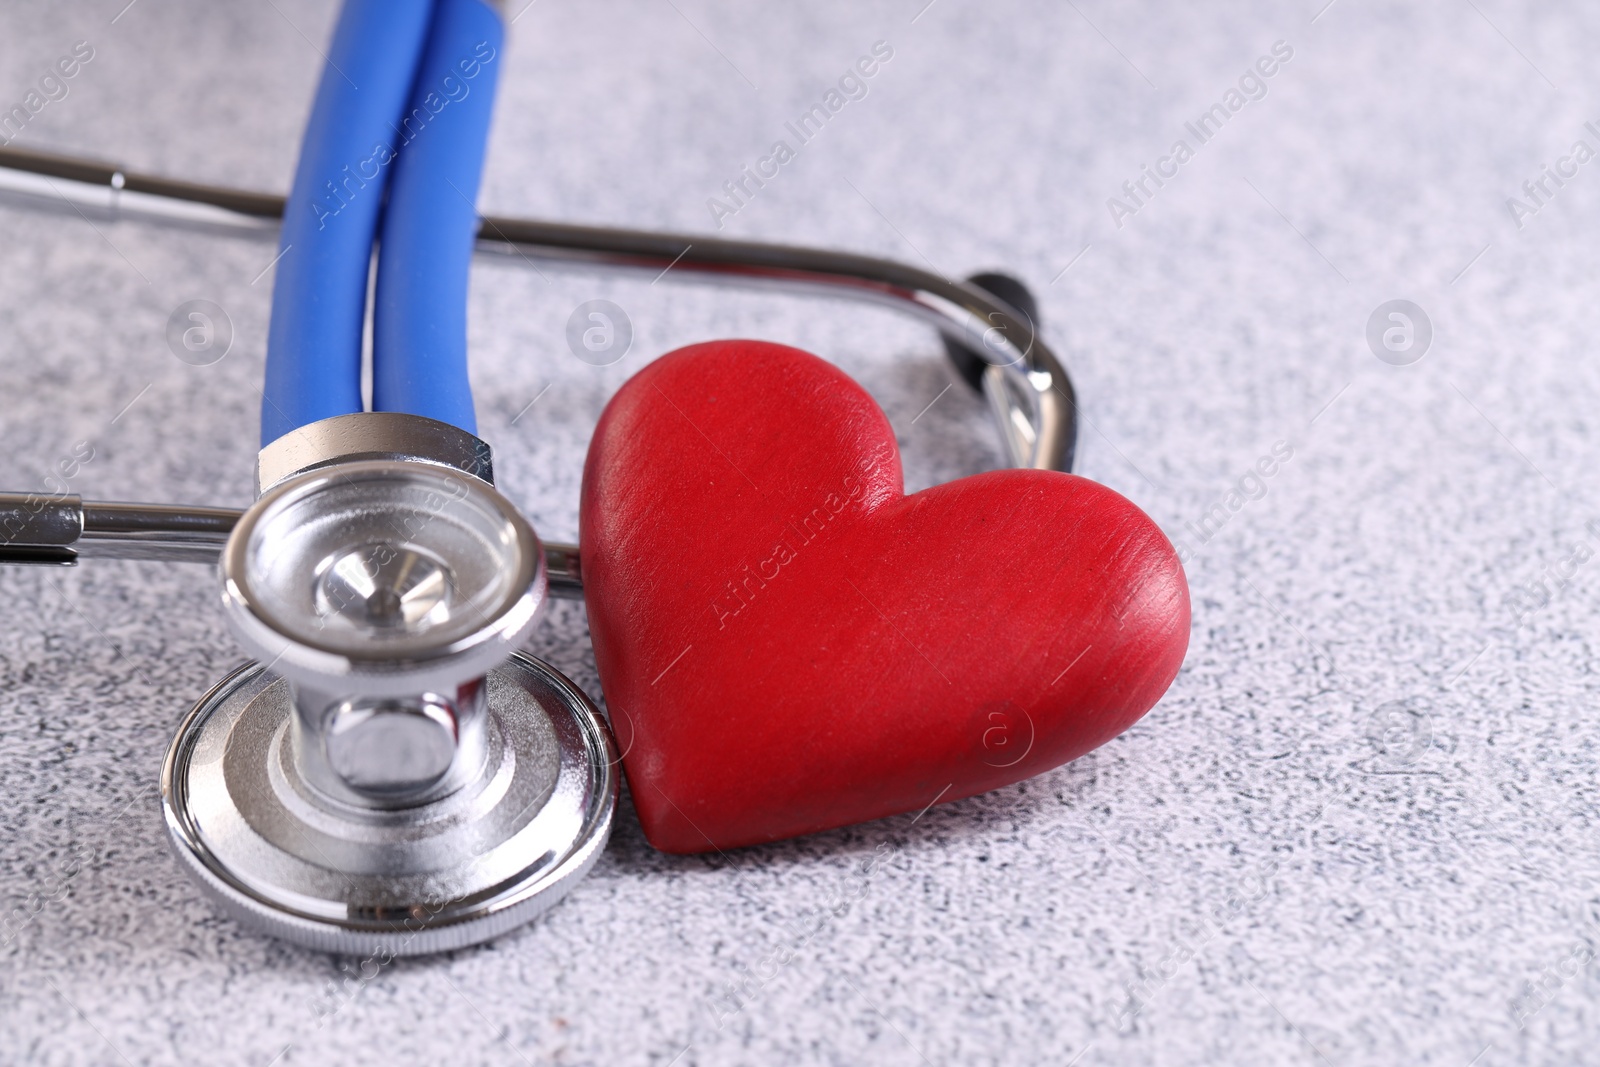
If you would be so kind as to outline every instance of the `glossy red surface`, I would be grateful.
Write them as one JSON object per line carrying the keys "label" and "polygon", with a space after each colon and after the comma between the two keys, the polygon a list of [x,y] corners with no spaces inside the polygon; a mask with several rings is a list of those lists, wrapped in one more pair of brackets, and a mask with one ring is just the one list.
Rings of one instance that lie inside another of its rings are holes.
{"label": "glossy red surface", "polygon": [[694,345],[660,358],[628,382],[610,402],[594,435],[585,467],[581,508],[582,570],[598,668],[639,818],[652,845],[669,852],[695,852],[769,841],[908,811],[993,789],[1051,769],[1117,736],[1161,698],[1181,665],[1189,634],[1189,595],[1177,554],[1155,524],[1128,500],[1098,484],[1069,474],[1008,469],[972,476],[905,496],[894,431],[874,401],[838,368],[796,349],[754,340]]}

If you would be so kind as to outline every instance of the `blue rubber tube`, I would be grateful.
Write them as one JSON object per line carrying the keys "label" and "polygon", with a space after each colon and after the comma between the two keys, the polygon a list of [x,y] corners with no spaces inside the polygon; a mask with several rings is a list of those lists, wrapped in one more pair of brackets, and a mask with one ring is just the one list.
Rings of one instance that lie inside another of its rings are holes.
{"label": "blue rubber tube", "polygon": [[269,332],[261,427],[263,445],[309,422],[362,410],[360,385],[362,341],[373,240],[395,151],[396,135],[424,49],[434,5],[430,0],[346,0],[338,21],[303,140],[281,232]]}
{"label": "blue rubber tube", "polygon": [[505,33],[499,14],[481,0],[437,0],[432,29],[401,128],[400,145],[380,235],[374,328],[373,410],[407,413],[437,419],[473,433],[477,432],[467,367],[466,318],[469,268],[479,223],[475,207]]}

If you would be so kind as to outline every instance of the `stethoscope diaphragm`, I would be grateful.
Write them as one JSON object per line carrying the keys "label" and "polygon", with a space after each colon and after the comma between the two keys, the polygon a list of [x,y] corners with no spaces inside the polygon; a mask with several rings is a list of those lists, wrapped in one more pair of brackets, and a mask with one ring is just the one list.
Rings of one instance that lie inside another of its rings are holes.
{"label": "stethoscope diaphragm", "polygon": [[288,682],[257,663],[236,669],[197,704],[178,729],[162,770],[163,807],[171,842],[182,863],[228,914],[259,930],[311,948],[335,953],[395,957],[451,950],[489,939],[525,923],[560,899],[592,866],[609,838],[620,782],[614,746],[602,715],[580,689],[544,662],[518,652],[485,677],[484,766],[472,782],[432,801],[399,809],[345,803],[303,780],[295,754],[294,703]]}
{"label": "stethoscope diaphragm", "polygon": [[223,606],[232,631],[256,661],[234,672],[198,703],[179,729],[164,764],[163,797],[170,837],[179,857],[226,910],[259,929],[314,948],[345,953],[417,954],[463,947],[523,923],[555,901],[592,863],[609,834],[618,793],[617,761],[606,721],[579,688],[546,664],[518,651],[544,606],[548,584],[543,548],[528,521],[492,486],[489,447],[466,431],[415,415],[363,412],[320,420],[261,453],[259,498],[236,522],[219,558]]}

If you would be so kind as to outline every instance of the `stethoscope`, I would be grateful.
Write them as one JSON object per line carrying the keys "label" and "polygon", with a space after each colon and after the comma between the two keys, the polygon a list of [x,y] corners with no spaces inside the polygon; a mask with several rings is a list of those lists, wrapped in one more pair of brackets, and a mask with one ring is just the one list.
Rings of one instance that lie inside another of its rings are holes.
{"label": "stethoscope", "polygon": [[[225,617],[251,658],[204,695],[180,724],[162,769],[163,808],[180,862],[231,916],[304,946],[343,953],[422,954],[475,944],[526,922],[562,897],[599,857],[612,827],[623,760],[603,714],[577,685],[520,649],[549,597],[583,599],[580,546],[545,542],[495,486],[490,447],[477,437],[466,371],[465,314],[469,262],[474,251],[581,266],[623,267],[882,301],[938,326],[961,377],[986,396],[1012,466],[1068,471],[1076,437],[1076,404],[1067,374],[1035,329],[1032,295],[1004,274],[957,281],[891,261],[817,249],[477,216],[474,206],[503,43],[502,15],[483,0],[348,0],[339,18],[288,199],[154,177],[69,157],[0,148],[0,191],[109,218],[141,218],[216,232],[279,233],[255,502],[248,510],[91,502],[66,494],[0,494],[0,563],[74,564],[80,556],[216,563]],[[371,326],[372,411],[362,399],[363,333]],[[378,249],[373,300],[367,296],[375,245]]]}

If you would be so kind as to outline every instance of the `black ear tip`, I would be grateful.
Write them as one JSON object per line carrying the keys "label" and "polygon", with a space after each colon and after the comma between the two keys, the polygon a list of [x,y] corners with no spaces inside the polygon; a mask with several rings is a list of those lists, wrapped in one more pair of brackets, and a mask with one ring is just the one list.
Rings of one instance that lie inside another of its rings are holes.
{"label": "black ear tip", "polygon": [[[1040,327],[1037,303],[1031,291],[1023,282],[1007,274],[996,272],[983,272],[967,277],[966,282],[987,292],[1023,315],[1036,331]],[[980,390],[982,377],[987,362],[980,353],[965,343],[951,339],[947,336],[944,340],[948,356],[962,377],[973,390]]]}
{"label": "black ear tip", "polygon": [[967,282],[978,287],[995,296],[1025,315],[1032,321],[1037,323],[1038,313],[1037,303],[1031,291],[1022,281],[1008,274],[997,272],[983,272],[969,276]]}

